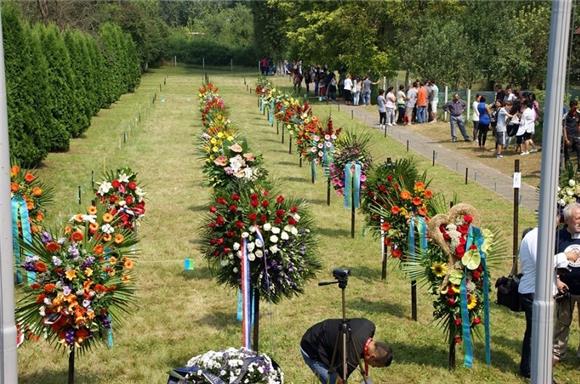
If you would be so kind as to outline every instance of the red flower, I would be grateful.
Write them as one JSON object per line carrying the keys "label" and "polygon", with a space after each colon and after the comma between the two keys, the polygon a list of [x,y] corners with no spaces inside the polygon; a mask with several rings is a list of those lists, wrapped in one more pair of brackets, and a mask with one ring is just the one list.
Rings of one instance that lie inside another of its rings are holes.
{"label": "red flower", "polygon": [[392,249],[391,254],[392,257],[396,258],[400,258],[402,255],[402,251],[400,249],[396,248],[394,249]]}
{"label": "red flower", "polygon": [[220,226],[225,224],[225,220],[223,216],[219,215],[218,215],[216,219],[216,224]]}
{"label": "red flower", "polygon": [[40,288],[40,284],[36,282],[30,285],[30,287],[31,289],[35,290]]}
{"label": "red flower", "polygon": [[237,206],[233,204],[229,206],[229,211],[235,213],[237,210]]}
{"label": "red flower", "polygon": [[274,221],[275,225],[276,223],[277,225],[282,223],[282,219],[278,217],[276,217]]}
{"label": "red flower", "polygon": [[481,277],[481,272],[477,270],[473,270],[475,271],[472,271],[472,278],[474,281],[478,281]]}
{"label": "red flower", "polygon": [[452,307],[455,306],[456,302],[455,298],[451,298],[447,299],[447,302],[448,306]]}
{"label": "red flower", "polygon": [[424,191],[424,197],[427,199],[429,199],[433,197],[433,192],[430,190],[428,189]]}
{"label": "red flower", "polygon": [[395,215],[396,215],[400,213],[400,209],[397,205],[391,207],[391,213]]}
{"label": "red flower", "polygon": [[111,185],[116,189],[118,189],[120,185],[120,182],[116,179],[112,181]]}
{"label": "red flower", "polygon": [[418,214],[422,216],[426,216],[427,214],[427,209],[426,211],[425,207],[422,207],[418,209]]}
{"label": "red flower", "polygon": [[236,193],[234,193],[231,195],[231,199],[234,201],[238,201],[240,200],[240,196]]}
{"label": "red flower", "polygon": [[233,231],[227,231],[225,234],[226,237],[232,238],[235,234]]}
{"label": "red flower", "polygon": [[56,288],[56,285],[52,283],[47,283],[44,287],[44,291],[47,293],[53,292]]}
{"label": "red flower", "polygon": [[126,196],[125,200],[126,204],[131,205],[134,201],[132,196],[131,195],[127,195],[129,196]]}
{"label": "red flower", "polygon": [[288,224],[292,225],[296,225],[297,223],[297,221],[292,217],[288,217]]}
{"label": "red flower", "polygon": [[137,187],[137,183],[133,181],[130,181],[127,185],[128,188],[132,190],[135,190]]}
{"label": "red flower", "polygon": [[35,264],[35,268],[37,272],[42,273],[47,271],[47,266],[41,261],[37,261]]}
{"label": "red flower", "polygon": [[109,197],[109,201],[111,204],[115,204],[119,198],[117,196],[113,195]]}
{"label": "red flower", "polygon": [[248,213],[248,218],[251,222],[255,222],[257,218],[257,214],[255,213],[250,213],[249,215]]}
{"label": "red flower", "polygon": [[456,344],[460,344],[462,340],[461,336],[457,335],[454,338],[455,345]]}
{"label": "red flower", "polygon": [[465,246],[460,244],[456,247],[455,251],[458,258],[462,258],[464,256],[465,252]]}
{"label": "red flower", "polygon": [[472,223],[473,219],[474,218],[470,215],[464,215],[464,218],[463,216],[464,221],[468,224]]}
{"label": "red flower", "polygon": [[454,322],[456,326],[460,326],[462,322],[461,318],[458,317],[454,319]]}
{"label": "red flower", "polygon": [[381,192],[386,193],[387,191],[387,189],[385,185],[383,184],[382,184],[378,186],[378,188]]}
{"label": "red flower", "polygon": [[216,199],[216,203],[224,205],[227,205],[227,201],[222,197],[219,197]]}
{"label": "red flower", "polygon": [[390,182],[392,182],[393,178],[393,176],[392,175],[388,175],[387,177],[387,181]]}
{"label": "red flower", "polygon": [[263,200],[261,204],[262,207],[267,208],[269,205],[269,201],[267,200]]}
{"label": "red flower", "polygon": [[413,205],[418,206],[422,204],[422,202],[420,198],[418,197],[414,197],[412,200]]}
{"label": "red flower", "polygon": [[241,221],[237,220],[239,221],[236,221],[235,226],[239,229],[240,229],[244,228],[245,224]]}
{"label": "red flower", "polygon": [[260,221],[263,225],[264,224],[266,223],[268,218],[267,217],[266,215],[262,214],[260,217]]}
{"label": "red flower", "polygon": [[475,317],[473,320],[473,324],[476,325],[480,324],[481,323],[481,319],[479,317]]}
{"label": "red flower", "polygon": [[384,245],[386,246],[390,246],[392,243],[392,242],[391,238],[385,237],[384,241]]}
{"label": "red flower", "polygon": [[298,209],[296,206],[292,206],[290,209],[291,214],[292,213],[296,213]]}
{"label": "red flower", "polygon": [[276,211],[276,216],[281,217],[287,212],[283,209],[279,209],[277,210]]}
{"label": "red flower", "polygon": [[385,221],[382,225],[381,223],[381,229],[386,232],[387,231],[391,228],[391,227],[390,223],[386,222]]}
{"label": "red flower", "polygon": [[256,193],[252,193],[250,196],[251,201],[252,200],[256,200],[258,199],[258,195]]}
{"label": "red flower", "polygon": [[60,250],[60,246],[58,243],[54,242],[50,242],[46,244],[46,248],[49,252],[54,253]]}
{"label": "red flower", "polygon": [[80,242],[83,238],[84,237],[82,233],[83,232],[78,231],[74,231],[71,235],[71,240],[75,242]]}
{"label": "red flower", "polygon": [[43,303],[43,302],[46,297],[47,296],[43,293],[42,293],[37,296],[36,303],[39,304]]}
{"label": "red flower", "polygon": [[278,195],[276,199],[277,204],[282,204],[284,201],[285,200],[283,196],[282,195]]}
{"label": "red flower", "polygon": [[259,201],[257,200],[251,200],[250,205],[255,208],[257,208],[259,204]]}

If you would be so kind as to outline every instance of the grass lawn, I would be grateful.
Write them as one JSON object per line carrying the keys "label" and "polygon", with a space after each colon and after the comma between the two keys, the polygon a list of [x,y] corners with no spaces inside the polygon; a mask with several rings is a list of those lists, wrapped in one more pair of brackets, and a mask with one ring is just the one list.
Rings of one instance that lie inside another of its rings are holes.
{"label": "grass lawn", "polygon": [[[146,75],[136,93],[124,97],[110,109],[101,111],[84,137],[73,141],[69,153],[51,154],[40,171],[41,177],[55,185],[57,197],[49,213],[50,223],[60,222],[76,211],[78,185],[83,191],[83,209],[90,198],[90,179],[92,170],[98,175],[106,168],[127,165],[138,171],[147,193],[147,213],[141,229],[140,258],[136,267],[138,282],[138,306],[123,325],[115,324],[115,344],[113,349],[99,347],[77,360],[77,383],[165,383],[169,369],[184,364],[190,357],[207,351],[241,345],[241,326],[235,319],[236,292],[216,284],[201,256],[197,232],[206,209],[210,190],[202,185],[204,180],[194,146],[195,138],[201,130],[197,93],[202,78],[199,69],[162,68]],[[285,193],[309,199],[316,220],[320,255],[324,267],[319,276],[320,280],[331,278],[332,267],[345,266],[353,270],[347,290],[347,314],[351,317],[367,317],[377,325],[377,336],[393,346],[395,359],[391,368],[371,371],[375,383],[524,383],[516,374],[524,325],[524,317],[492,304],[492,367],[484,366],[482,340],[475,343],[476,360],[474,369],[457,368],[453,373],[447,370],[447,349],[442,332],[432,323],[431,299],[424,289],[419,289],[418,322],[410,320],[410,285],[402,276],[394,263],[390,263],[388,281],[380,281],[380,246],[378,241],[362,233],[362,217],[357,217],[357,237],[350,239],[350,212],[342,207],[342,201],[332,192],[330,208],[326,204],[326,182],[310,183],[309,166],[298,167],[298,155],[288,155],[288,144],[281,144],[276,131],[258,111],[256,96],[249,93],[243,83],[243,75],[254,88],[255,72],[213,70],[209,75],[230,109],[231,119],[247,138],[254,152],[262,152],[267,168]],[[303,295],[276,305],[262,304],[260,350],[268,353],[283,367],[287,383],[302,384],[315,382],[299,353],[299,342],[304,331],[318,320],[340,316],[340,290],[333,286],[319,288],[313,280]],[[458,194],[461,200],[475,205],[481,212],[485,224],[504,228],[507,241],[511,238],[511,203],[474,184],[464,185],[462,177],[425,159],[419,159],[420,168],[428,169],[435,190]],[[26,343],[18,350],[20,383],[64,383],[67,375],[67,357],[40,341]],[[373,136],[375,162],[406,155],[405,148],[378,132],[357,123],[335,109],[332,113],[335,125],[359,130],[368,129]],[[579,358],[571,357],[555,369],[560,383],[580,382]],[[519,228],[535,225],[533,213],[523,210]],[[183,272],[184,257],[192,257],[197,265],[193,272]],[[493,272],[493,279],[507,273],[511,255],[507,255],[503,267]],[[578,347],[579,330],[574,324],[571,340],[572,351]],[[323,105],[315,105],[315,114],[325,118],[330,110]],[[127,144],[120,142],[125,129],[130,131]],[[287,85],[287,80],[279,78],[280,84]],[[458,367],[462,356],[459,348]],[[156,103],[150,104],[156,93]]]}

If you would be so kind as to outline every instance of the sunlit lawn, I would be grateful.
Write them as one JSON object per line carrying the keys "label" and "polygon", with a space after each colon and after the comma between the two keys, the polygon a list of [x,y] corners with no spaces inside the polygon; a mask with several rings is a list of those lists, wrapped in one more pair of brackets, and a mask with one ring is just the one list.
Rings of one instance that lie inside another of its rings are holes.
{"label": "sunlit lawn", "polygon": [[[201,71],[182,68],[163,68],[145,76],[136,94],[126,95],[109,110],[101,111],[84,138],[74,140],[69,153],[51,154],[40,171],[42,177],[56,186],[57,198],[50,210],[50,221],[63,221],[78,208],[77,191],[81,185],[83,208],[90,199],[91,170],[98,176],[104,168],[128,165],[137,171],[147,190],[147,216],[139,232],[142,237],[140,259],[137,266],[138,284],[138,306],[122,325],[115,324],[115,344],[113,348],[99,347],[77,360],[77,383],[165,383],[170,368],[183,365],[190,357],[207,351],[241,345],[240,324],[235,321],[236,300],[235,291],[216,284],[199,251],[198,229],[211,191],[205,186],[194,146],[195,137],[201,130],[196,94],[202,78]],[[320,255],[324,268],[318,279],[328,279],[334,266],[347,266],[353,271],[347,290],[347,312],[349,316],[367,317],[377,324],[377,337],[391,343],[396,354],[392,368],[372,371],[375,383],[440,383],[523,382],[516,375],[524,326],[523,317],[492,304],[492,367],[483,364],[483,343],[476,343],[476,366],[470,370],[459,367],[453,373],[447,370],[447,349],[442,332],[432,323],[431,297],[419,288],[419,318],[417,322],[410,320],[410,285],[391,262],[386,283],[380,280],[380,242],[363,233],[363,217],[357,217],[357,238],[350,239],[350,212],[342,208],[342,202],[333,192],[330,207],[326,206],[326,182],[310,183],[309,166],[298,167],[298,155],[289,155],[287,142],[283,145],[276,131],[258,111],[256,96],[243,85],[243,75],[252,89],[256,75],[252,72],[230,72],[226,70],[209,72],[231,112],[231,119],[247,138],[254,152],[262,152],[267,167],[284,192],[309,199],[318,229]],[[299,384],[313,382],[313,377],[299,355],[299,341],[306,328],[324,318],[340,316],[340,289],[333,287],[319,287],[312,280],[303,296],[274,305],[264,304],[261,325],[260,349],[278,361],[286,374],[286,382]],[[462,177],[419,158],[420,168],[427,168],[435,189],[451,196],[455,191],[462,201],[473,204],[480,210],[485,224],[503,227],[507,242],[511,237],[511,203],[473,184],[464,185]],[[19,376],[22,383],[62,383],[66,381],[67,358],[42,341],[27,343],[19,349]],[[369,128],[373,141],[372,151],[377,162],[406,155],[405,148]],[[579,359],[572,357],[555,369],[559,382],[580,382]],[[348,115],[332,111],[336,126],[360,130],[368,129],[353,122]],[[523,210],[520,228],[534,225],[533,214]],[[196,265],[195,272],[183,272],[183,260],[192,256]],[[579,332],[574,324],[570,343],[574,350],[578,345]],[[493,271],[493,279],[507,273],[510,254],[501,270]],[[328,106],[315,106],[315,113],[322,117],[328,116]],[[128,144],[120,143],[123,131],[130,128]],[[151,101],[156,92],[158,97],[152,106]],[[158,91],[167,75],[167,84]],[[276,79],[282,84],[287,85],[286,79]],[[134,121],[140,112],[142,121]]]}

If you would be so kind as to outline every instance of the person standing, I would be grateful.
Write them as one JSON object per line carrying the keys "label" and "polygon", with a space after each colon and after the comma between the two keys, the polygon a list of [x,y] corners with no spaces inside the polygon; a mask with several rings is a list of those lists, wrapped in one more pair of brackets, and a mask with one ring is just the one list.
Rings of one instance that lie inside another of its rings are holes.
{"label": "person standing", "polygon": [[480,95],[476,93],[475,99],[472,105],[472,112],[473,132],[473,138],[474,142],[478,137],[479,119],[479,112],[478,108]]}
{"label": "person standing", "polygon": [[[362,359],[366,365],[374,367],[387,367],[392,363],[393,355],[391,347],[384,343],[373,339],[375,332],[375,325],[367,319],[359,318],[347,320],[347,325],[350,332],[350,341],[347,345],[347,350],[343,352],[339,340],[341,336],[342,319],[328,319],[314,325],[307,330],[301,339],[300,348],[304,361],[315,374],[322,384],[330,384],[343,383],[357,369]],[[342,364],[344,355],[346,355],[347,367],[346,378],[344,374]],[[365,379],[369,373],[365,372]],[[336,346],[340,349],[335,351]]]}
{"label": "person standing", "polygon": [[423,123],[427,122],[427,115],[428,97],[428,93],[426,87],[422,81],[419,88],[417,92],[417,119],[418,123]]}
{"label": "person standing", "polygon": [[[521,376],[529,378],[531,371],[531,339],[533,323],[533,313],[532,313],[535,290],[536,268],[538,233],[537,227],[527,233],[523,238],[520,246],[519,255],[521,270],[523,274],[518,287],[521,305],[525,314],[526,326],[524,336],[522,343],[521,358],[519,372]],[[554,256],[549,256],[553,258],[553,272],[555,277],[556,272],[556,268],[567,266],[569,261],[576,261],[580,255],[579,251],[568,251],[565,253],[559,253]],[[553,294],[556,294],[558,288],[557,284],[553,284]]]}
{"label": "person standing", "polygon": [[527,155],[531,152],[528,151],[530,143],[530,141],[535,129],[534,117],[534,113],[531,107],[531,102],[525,99],[522,113],[520,119],[520,126],[517,133],[516,132],[516,137],[521,137],[520,141],[521,143],[521,151],[520,155]]}
{"label": "person standing", "polygon": [[430,121],[434,123],[438,122],[437,121],[437,111],[439,94],[439,90],[437,86],[433,80],[429,80],[430,90],[429,94],[430,114]]}
{"label": "person standing", "polygon": [[387,89],[386,100],[386,122],[388,126],[393,126],[395,123],[395,114],[396,98],[393,92],[393,87],[391,86]]}
{"label": "person standing", "polygon": [[348,73],[345,79],[344,78],[343,89],[343,94],[345,102],[347,105],[351,104],[352,100],[352,90],[353,84],[350,73],[349,75]]}
{"label": "person standing", "polygon": [[458,94],[456,92],[453,96],[452,100],[447,103],[444,107],[444,111],[448,111],[450,114],[450,122],[451,138],[452,142],[457,142],[455,126],[456,125],[458,126],[463,137],[466,142],[472,141],[465,130],[465,125],[463,115],[466,107],[466,103],[460,99]]}
{"label": "person standing", "polygon": [[502,151],[506,144],[507,128],[507,122],[506,124],[507,116],[507,111],[502,102],[498,100],[496,102],[496,135],[496,158],[503,158]]}
{"label": "person standing", "polygon": [[404,124],[405,109],[406,97],[404,90],[404,85],[400,85],[397,94],[397,107],[398,109],[397,124]]}
{"label": "person standing", "polygon": [[358,106],[359,104],[359,100],[361,92],[361,81],[359,77],[357,76],[358,77],[354,77],[353,82],[352,89],[353,101],[353,105]]}
{"label": "person standing", "polygon": [[[575,307],[577,307],[580,314],[580,262],[574,262],[562,267],[558,270],[557,281],[559,292],[563,293],[562,297],[556,301],[556,319],[554,333],[553,360],[557,363],[566,356],[571,323],[572,323]],[[580,252],[580,204],[576,203],[571,203],[566,206],[563,211],[563,216],[566,227],[561,229],[558,233],[558,252],[567,252],[574,249]],[[580,358],[580,347],[576,353]]]}
{"label": "person standing", "polygon": [[570,108],[563,121],[564,127],[563,131],[564,147],[564,157],[566,162],[570,161],[570,152],[571,150],[575,152],[577,157],[577,167],[580,167],[580,114],[578,111],[578,104],[577,100],[573,100],[569,104]]}
{"label": "person standing", "polygon": [[490,114],[489,110],[486,104],[486,100],[483,95],[479,97],[479,102],[477,105],[477,109],[479,117],[478,128],[478,143],[480,150],[484,151],[488,132],[491,121]]}
{"label": "person standing", "polygon": [[379,113],[379,129],[386,129],[385,125],[386,125],[387,118],[386,120],[387,113],[386,106],[386,99],[384,95],[384,90],[380,89],[379,90],[379,94],[377,98],[377,105]]}
{"label": "person standing", "polygon": [[418,84],[417,82],[414,82],[411,88],[407,91],[406,102],[406,111],[405,113],[406,125],[410,125],[413,120],[413,111],[416,105],[418,92],[417,88]]}

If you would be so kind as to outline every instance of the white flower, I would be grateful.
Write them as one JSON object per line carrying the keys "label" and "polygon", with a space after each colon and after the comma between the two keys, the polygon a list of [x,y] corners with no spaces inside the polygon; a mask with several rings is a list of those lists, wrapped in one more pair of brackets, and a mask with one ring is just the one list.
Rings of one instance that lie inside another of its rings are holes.
{"label": "white flower", "polygon": [[140,198],[140,202],[145,194],[145,192],[139,187],[138,186],[135,190],[135,194]]}
{"label": "white flower", "polygon": [[295,220],[296,221],[298,222],[299,221],[301,217],[298,213],[294,213],[292,216]]}
{"label": "white flower", "polygon": [[272,227],[270,223],[266,223],[263,225],[263,229],[266,231],[270,231],[272,228]]}
{"label": "white flower", "polygon": [[252,242],[251,242],[247,244],[247,248],[249,252],[252,252],[255,248],[255,244]]}
{"label": "white flower", "polygon": [[236,242],[233,245],[233,250],[236,251],[240,249],[240,244]]}
{"label": "white flower", "polygon": [[261,248],[263,247],[263,243],[261,239],[256,239],[255,242],[256,247]]}
{"label": "white flower", "polygon": [[278,237],[276,235],[272,235],[271,237],[270,235],[270,242],[275,243],[279,242],[278,241]]}
{"label": "white flower", "polygon": [[575,186],[576,182],[575,184],[575,180],[571,179],[570,179],[568,183],[570,187],[571,187]]}
{"label": "white flower", "polygon": [[236,267],[234,267],[232,271],[235,273],[239,272],[238,271],[238,268]]}
{"label": "white flower", "polygon": [[101,226],[101,231],[107,234],[111,234],[114,233],[115,230],[114,227],[109,224],[103,224],[105,225]]}
{"label": "white flower", "polygon": [[106,181],[105,181],[100,184],[100,185],[97,192],[100,195],[104,195],[108,193],[112,187],[112,185],[110,182]]}
{"label": "white flower", "polygon": [[124,173],[121,173],[118,178],[119,182],[121,182],[128,183],[129,181],[129,176]]}
{"label": "white flower", "polygon": [[230,262],[226,259],[222,259],[220,263],[222,267],[227,266],[229,263]]}
{"label": "white flower", "polygon": [[247,238],[249,237],[249,233],[247,232],[243,232],[241,236],[243,237],[241,238]]}
{"label": "white flower", "polygon": [[253,226],[250,226],[249,230],[251,233],[255,233],[257,229],[257,226],[255,225],[251,225]]}
{"label": "white flower", "polygon": [[272,233],[276,234],[280,233],[280,228],[276,227],[272,227]]}
{"label": "white flower", "polygon": [[249,167],[247,167],[243,169],[244,174],[244,178],[248,179],[249,181],[252,178],[253,174],[253,172],[251,168]]}
{"label": "white flower", "polygon": [[255,257],[254,253],[249,253],[248,256],[247,255],[249,261],[254,261],[256,257]]}
{"label": "white flower", "polygon": [[567,188],[566,193],[568,196],[572,196],[574,195],[574,191],[573,191],[569,189],[568,190]]}
{"label": "white flower", "polygon": [[284,240],[288,240],[289,238],[289,236],[287,232],[285,231],[284,230],[281,234],[281,239]]}
{"label": "white flower", "polygon": [[322,149],[324,146],[324,144],[322,143],[320,143],[316,146],[320,149]]}
{"label": "white flower", "polygon": [[118,204],[121,206],[125,206],[126,204],[125,200],[120,200]]}
{"label": "white flower", "polygon": [[296,236],[298,233],[298,229],[294,226],[292,226],[291,233]]}
{"label": "white flower", "polygon": [[232,169],[234,173],[238,172],[244,164],[245,163],[241,156],[239,155],[237,155],[229,159],[230,166]]}
{"label": "white flower", "polygon": [[326,142],[325,144],[327,148],[331,148],[332,147],[332,143],[330,142]]}
{"label": "white flower", "polygon": [[270,252],[273,254],[277,253],[279,250],[277,245],[275,243],[274,245],[269,247]]}
{"label": "white flower", "polygon": [[45,310],[45,306],[41,306],[39,309],[39,312],[40,316],[44,317],[45,316],[46,316]]}
{"label": "white flower", "polygon": [[236,255],[240,260],[242,256],[242,251],[240,250],[239,249],[236,253]]}
{"label": "white flower", "polygon": [[263,251],[259,250],[256,250],[255,255],[256,257],[261,258],[263,257]]}

